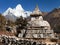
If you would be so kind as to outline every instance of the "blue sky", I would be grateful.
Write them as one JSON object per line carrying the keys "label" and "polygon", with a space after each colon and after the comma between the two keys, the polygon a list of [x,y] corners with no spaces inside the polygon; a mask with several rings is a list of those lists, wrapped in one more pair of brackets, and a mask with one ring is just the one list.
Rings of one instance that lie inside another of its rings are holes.
{"label": "blue sky", "polygon": [[44,12],[48,12],[55,8],[56,8],[60,7],[60,0],[0,0],[0,13],[3,13],[7,8],[11,7],[12,8],[16,7],[17,4],[21,4],[24,9],[27,10],[33,11],[37,3],[38,5],[40,10]]}

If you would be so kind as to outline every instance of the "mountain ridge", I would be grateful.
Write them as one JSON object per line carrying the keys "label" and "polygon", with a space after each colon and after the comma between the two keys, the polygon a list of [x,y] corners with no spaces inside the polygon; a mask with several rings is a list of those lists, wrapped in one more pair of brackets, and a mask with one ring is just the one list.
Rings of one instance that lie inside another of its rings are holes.
{"label": "mountain ridge", "polygon": [[52,30],[53,28],[55,32],[60,33],[60,8],[56,8],[54,9],[46,15],[44,16],[44,20],[46,20],[50,23]]}

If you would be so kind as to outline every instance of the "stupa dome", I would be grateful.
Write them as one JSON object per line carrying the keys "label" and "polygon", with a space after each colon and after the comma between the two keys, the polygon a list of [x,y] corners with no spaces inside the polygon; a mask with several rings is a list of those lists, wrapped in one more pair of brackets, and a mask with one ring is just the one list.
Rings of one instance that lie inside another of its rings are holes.
{"label": "stupa dome", "polygon": [[33,21],[30,21],[29,24],[33,27],[49,27],[50,29],[50,24],[46,21],[42,19],[44,18],[39,18],[41,19],[37,19]]}

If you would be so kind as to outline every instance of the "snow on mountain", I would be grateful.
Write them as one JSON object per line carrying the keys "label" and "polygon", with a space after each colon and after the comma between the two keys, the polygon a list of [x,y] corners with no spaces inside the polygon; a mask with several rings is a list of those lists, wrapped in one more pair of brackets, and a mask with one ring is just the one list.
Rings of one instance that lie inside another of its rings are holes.
{"label": "snow on mountain", "polygon": [[11,9],[13,8],[9,8],[2,14],[5,16],[9,15],[9,17],[11,13],[12,15],[11,16],[21,17],[19,16],[26,17],[28,16],[33,12],[29,11],[25,11],[19,3],[15,8]]}
{"label": "snow on mountain", "polygon": [[9,14],[12,10],[13,9],[9,7],[3,14],[5,16]]}

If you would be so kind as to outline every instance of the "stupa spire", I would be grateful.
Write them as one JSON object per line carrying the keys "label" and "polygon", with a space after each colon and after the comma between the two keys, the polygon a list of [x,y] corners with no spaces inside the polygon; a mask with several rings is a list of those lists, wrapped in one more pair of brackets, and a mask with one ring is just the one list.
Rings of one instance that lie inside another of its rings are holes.
{"label": "stupa spire", "polygon": [[31,15],[32,16],[38,16],[42,15],[42,13],[39,9],[38,5],[37,4],[34,10]]}
{"label": "stupa spire", "polygon": [[34,11],[40,11],[38,6],[37,4]]}

